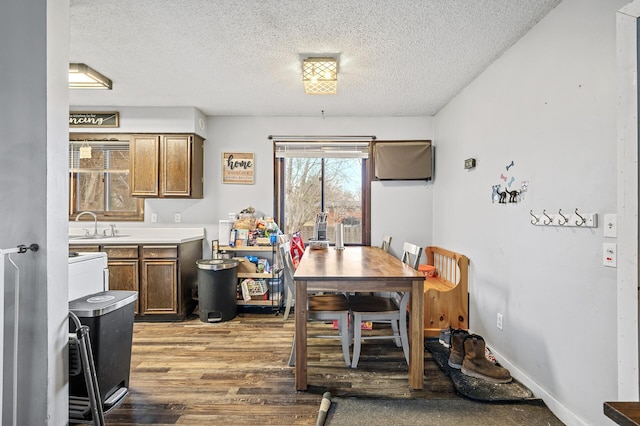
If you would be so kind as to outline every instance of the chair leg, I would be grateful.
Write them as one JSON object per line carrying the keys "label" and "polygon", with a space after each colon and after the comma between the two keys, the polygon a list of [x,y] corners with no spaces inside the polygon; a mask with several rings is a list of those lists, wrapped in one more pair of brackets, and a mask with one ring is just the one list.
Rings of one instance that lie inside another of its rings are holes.
{"label": "chair leg", "polygon": [[349,314],[345,313],[340,320],[340,337],[344,358],[346,366],[350,368],[351,362],[349,354],[350,340],[349,322],[348,320]]}
{"label": "chair leg", "polygon": [[354,331],[353,344],[353,355],[351,364],[351,368],[357,368],[358,363],[361,350],[361,339],[362,335],[361,324],[361,316],[355,313],[352,318],[352,326]]}
{"label": "chair leg", "polygon": [[408,340],[407,325],[407,321],[406,314],[401,314],[399,319],[400,333],[402,344],[402,346],[406,361],[409,366],[409,347]]}
{"label": "chair leg", "polygon": [[395,336],[397,336],[394,340],[397,347],[401,347],[402,343],[398,326],[398,321],[394,320],[396,319],[391,319],[390,321],[394,337]]}
{"label": "chair leg", "polygon": [[295,333],[294,335],[291,347],[291,351],[289,360],[288,365],[292,367],[295,365]]}
{"label": "chair leg", "polygon": [[283,321],[286,321],[288,318],[290,311],[292,303],[292,300],[293,296],[291,291],[289,291],[288,293],[287,291],[287,296],[286,300],[284,316],[283,317]]}

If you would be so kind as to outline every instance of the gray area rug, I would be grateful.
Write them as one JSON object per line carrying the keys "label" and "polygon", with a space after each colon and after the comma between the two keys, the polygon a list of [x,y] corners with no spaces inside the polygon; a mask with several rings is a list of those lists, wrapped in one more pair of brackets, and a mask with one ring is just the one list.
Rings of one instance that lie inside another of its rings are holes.
{"label": "gray area rug", "polygon": [[559,426],[564,424],[552,414],[544,404],[534,401],[515,403],[487,403],[464,399],[381,399],[351,398],[333,397],[331,406],[324,425],[347,425],[354,426],[361,425],[380,426],[399,425],[449,426],[463,426],[467,425],[480,426],[522,425],[533,426]]}
{"label": "gray area rug", "polygon": [[510,383],[502,384],[498,384],[482,379],[471,377],[464,374],[459,369],[454,369],[448,366],[449,349],[440,344],[437,340],[425,340],[425,349],[431,353],[436,364],[450,377],[457,392],[469,398],[480,401],[495,402],[506,402],[536,400],[533,394],[528,388],[514,378]]}

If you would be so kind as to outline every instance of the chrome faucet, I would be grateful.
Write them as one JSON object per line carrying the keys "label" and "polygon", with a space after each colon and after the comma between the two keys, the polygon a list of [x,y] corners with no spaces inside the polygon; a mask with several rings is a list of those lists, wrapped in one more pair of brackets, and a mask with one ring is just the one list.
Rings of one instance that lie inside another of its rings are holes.
{"label": "chrome faucet", "polygon": [[97,238],[98,236],[97,219],[97,215],[94,213],[90,211],[85,211],[81,212],[76,216],[75,221],[78,221],[80,217],[86,214],[93,216],[94,220],[94,238]]}

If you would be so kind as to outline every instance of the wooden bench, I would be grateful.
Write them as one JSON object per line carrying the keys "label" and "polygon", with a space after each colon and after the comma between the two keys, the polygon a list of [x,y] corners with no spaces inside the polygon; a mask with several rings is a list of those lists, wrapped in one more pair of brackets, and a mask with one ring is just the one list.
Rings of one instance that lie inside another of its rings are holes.
{"label": "wooden bench", "polygon": [[427,264],[435,266],[437,277],[426,277],[424,287],[424,337],[439,337],[440,331],[449,327],[467,329],[469,328],[468,315],[468,271],[469,259],[464,255],[434,246],[427,246],[425,250]]}

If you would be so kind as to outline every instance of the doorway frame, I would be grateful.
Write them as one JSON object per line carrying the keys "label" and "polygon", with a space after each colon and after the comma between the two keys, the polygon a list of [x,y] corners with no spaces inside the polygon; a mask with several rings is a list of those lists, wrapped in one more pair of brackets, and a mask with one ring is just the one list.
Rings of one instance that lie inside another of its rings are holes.
{"label": "doorway frame", "polygon": [[640,12],[640,0],[635,0],[619,10],[616,15],[616,36],[618,79],[617,144],[617,213],[618,229],[617,233],[618,255],[617,286],[617,315],[618,399],[622,401],[639,401],[640,380],[639,375],[639,331],[638,253],[638,127],[640,123],[638,117],[638,71],[639,49],[638,35]]}

